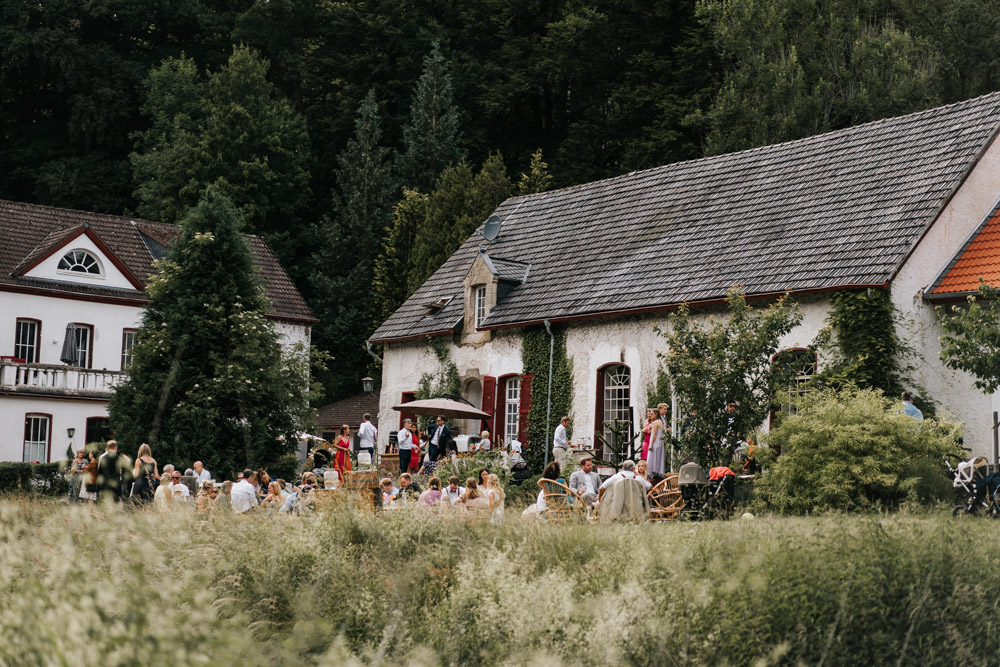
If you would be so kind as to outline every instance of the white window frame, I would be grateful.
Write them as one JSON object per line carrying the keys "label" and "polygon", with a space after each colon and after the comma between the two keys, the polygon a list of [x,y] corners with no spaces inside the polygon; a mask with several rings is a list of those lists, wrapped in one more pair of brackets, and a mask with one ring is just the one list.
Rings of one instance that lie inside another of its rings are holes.
{"label": "white window frame", "polygon": [[137,336],[137,330],[131,329],[123,329],[122,342],[121,369],[124,373],[134,360],[133,350]]}
{"label": "white window frame", "polygon": [[515,376],[507,379],[505,383],[505,398],[504,443],[508,445],[517,438],[519,430],[520,405],[521,401],[521,378]]}
{"label": "white window frame", "polygon": [[[81,368],[91,368],[91,350],[93,343],[93,329],[91,325],[76,324],[74,337],[74,341],[77,351],[77,359],[82,360]],[[85,331],[85,335],[80,333]]]}
{"label": "white window frame", "polygon": [[[24,318],[16,320],[15,329],[15,343],[13,356],[16,358],[24,358],[27,363],[39,363],[40,324],[37,320]],[[26,335],[22,329],[22,325],[29,331],[30,335]],[[25,351],[30,351],[32,354],[25,354]]]}
{"label": "white window frame", "polygon": [[[27,413],[25,417],[25,424],[23,446],[23,462],[37,461],[42,462],[48,462],[48,453],[51,431],[51,417],[46,415]],[[39,454],[37,457],[32,454]]]}
{"label": "white window frame", "polygon": [[[105,278],[105,272],[102,264],[98,257],[91,252],[81,248],[76,248],[65,253],[60,259],[57,265],[57,272],[63,274],[68,275],[85,276],[95,278]],[[96,271],[89,270],[96,267]]]}
{"label": "white window frame", "polygon": [[817,371],[817,361],[815,352],[807,349],[789,349],[781,352],[782,355],[792,355],[796,357],[807,356],[811,357],[810,363],[806,364],[798,376],[791,379],[785,393],[787,400],[782,402],[780,411],[786,414],[795,414],[797,411],[795,399],[809,393],[809,382]]}
{"label": "white window frame", "polygon": [[[631,371],[629,367],[623,364],[616,364],[605,368],[601,371],[604,375],[603,418],[602,423],[617,420],[629,420],[629,410],[631,398]],[[612,435],[611,431],[605,426],[604,436],[609,439]]]}
{"label": "white window frame", "polygon": [[475,288],[474,311],[474,329],[478,330],[482,323],[485,319],[487,314],[486,301],[486,286],[480,286]]}

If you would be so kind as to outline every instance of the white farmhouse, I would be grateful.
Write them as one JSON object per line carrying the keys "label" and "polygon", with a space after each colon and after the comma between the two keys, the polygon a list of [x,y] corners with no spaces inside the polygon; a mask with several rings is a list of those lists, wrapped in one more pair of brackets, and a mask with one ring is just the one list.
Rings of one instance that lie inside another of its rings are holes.
{"label": "white farmhouse", "polygon": [[495,416],[495,431],[507,440],[517,435],[535,447],[545,434],[526,433],[524,416],[531,402],[519,348],[523,331],[547,322],[565,324],[575,386],[572,398],[573,441],[590,445],[605,420],[642,416],[664,344],[653,328],[665,325],[667,313],[685,301],[703,312],[719,307],[729,287],[743,284],[750,298],[766,299],[790,291],[803,308],[804,320],[782,343],[789,350],[806,348],[825,324],[833,291],[888,287],[903,320],[900,333],[921,356],[913,377],[941,407],[967,423],[966,445],[995,458],[993,429],[999,401],[976,390],[969,376],[942,366],[934,304],[958,300],[975,288],[979,275],[998,274],[1000,249],[989,242],[1000,230],[997,206],[1000,195],[1000,92],[964,102],[786,143],[660,167],[556,191],[511,198],[496,209],[504,224],[498,240],[488,243],[476,233],[369,338],[384,345],[381,409],[383,442],[396,424],[392,406],[411,397],[422,373],[436,371],[438,363],[427,337],[442,337],[459,370],[464,396]]}
{"label": "white farmhouse", "polygon": [[[47,462],[65,458],[67,447],[106,439],[110,433],[106,408],[112,388],[124,380],[143,307],[149,302],[143,291],[153,271],[153,261],[163,257],[172,241],[179,237],[182,230],[174,225],[0,200],[0,460]],[[258,237],[248,236],[271,305],[269,314],[287,347],[300,342],[309,345],[314,316],[267,245]]]}

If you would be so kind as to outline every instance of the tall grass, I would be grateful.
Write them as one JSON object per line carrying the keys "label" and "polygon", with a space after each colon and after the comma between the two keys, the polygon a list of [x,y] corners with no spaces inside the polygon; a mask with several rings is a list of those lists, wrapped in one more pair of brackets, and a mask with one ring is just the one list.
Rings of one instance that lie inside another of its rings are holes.
{"label": "tall grass", "polygon": [[675,665],[868,664],[995,665],[1000,655],[1000,557],[995,541],[998,525],[987,520],[956,521],[944,515],[844,516],[641,526],[538,525],[512,518],[503,526],[388,514],[377,518],[346,512],[297,518],[280,515],[246,517],[175,515],[0,500],[0,665],[353,664],[450,665],[489,664],[660,664]]}

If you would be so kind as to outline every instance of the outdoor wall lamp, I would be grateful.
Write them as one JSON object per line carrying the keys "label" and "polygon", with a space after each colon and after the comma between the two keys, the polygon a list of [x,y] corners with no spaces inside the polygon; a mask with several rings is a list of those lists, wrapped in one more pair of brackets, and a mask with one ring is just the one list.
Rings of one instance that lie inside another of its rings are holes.
{"label": "outdoor wall lamp", "polygon": [[363,391],[366,393],[372,393],[374,388],[374,379],[370,377],[366,377],[361,380],[362,384]]}
{"label": "outdoor wall lamp", "polygon": [[67,429],[67,435],[71,440],[74,436],[75,432],[75,428],[71,427]]}

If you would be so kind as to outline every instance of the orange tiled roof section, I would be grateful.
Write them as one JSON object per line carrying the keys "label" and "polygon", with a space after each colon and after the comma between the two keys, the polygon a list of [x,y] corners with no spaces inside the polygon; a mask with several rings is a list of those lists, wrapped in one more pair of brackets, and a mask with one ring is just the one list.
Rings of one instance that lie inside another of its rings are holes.
{"label": "orange tiled roof section", "polygon": [[931,294],[957,294],[974,292],[978,289],[980,277],[986,282],[995,286],[1000,285],[1000,209],[996,209],[991,216],[959,255],[957,259],[940,280]]}

